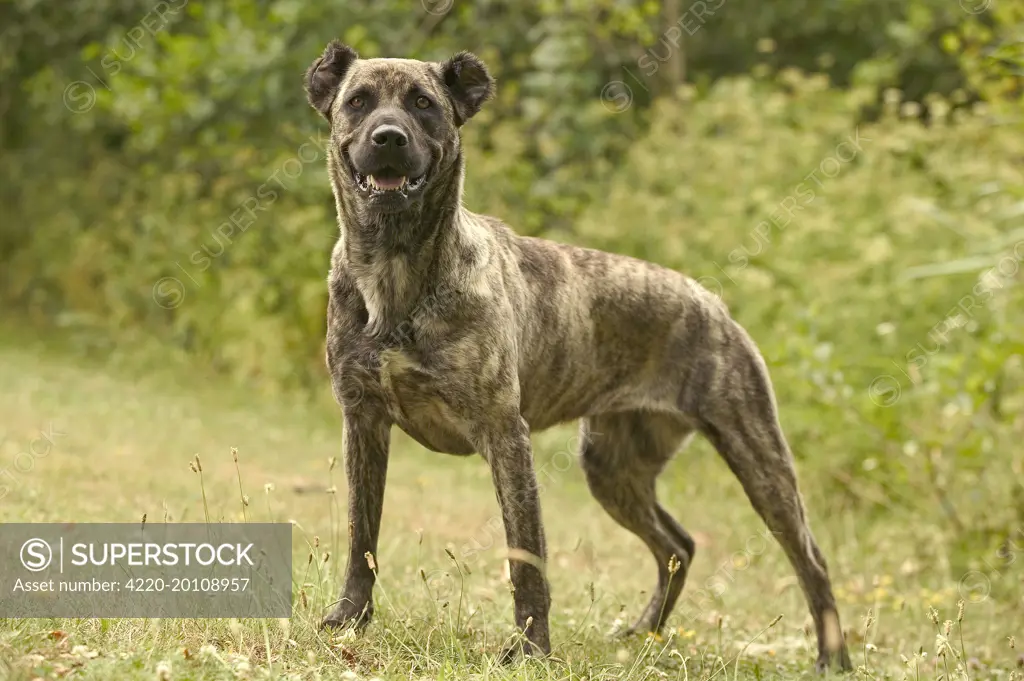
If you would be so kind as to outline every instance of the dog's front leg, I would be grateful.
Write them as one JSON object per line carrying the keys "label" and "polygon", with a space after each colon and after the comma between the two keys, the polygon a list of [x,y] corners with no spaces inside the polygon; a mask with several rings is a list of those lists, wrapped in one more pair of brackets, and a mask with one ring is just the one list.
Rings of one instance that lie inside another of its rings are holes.
{"label": "dog's front leg", "polygon": [[[523,648],[525,653],[535,655],[550,654],[549,625],[548,619],[550,599],[545,572],[546,553],[540,505],[531,449],[529,427],[517,413],[504,424],[484,434],[481,449],[491,468],[493,481],[505,528],[509,557],[516,625],[530,643]],[[518,643],[505,651],[504,656],[508,660],[519,648]]]}
{"label": "dog's front leg", "polygon": [[348,507],[349,556],[343,593],[335,608],[322,621],[323,628],[351,624],[360,629],[368,623],[373,613],[372,593],[376,575],[367,554],[376,559],[389,452],[390,422],[383,415],[363,406],[345,409],[345,465],[348,488]]}

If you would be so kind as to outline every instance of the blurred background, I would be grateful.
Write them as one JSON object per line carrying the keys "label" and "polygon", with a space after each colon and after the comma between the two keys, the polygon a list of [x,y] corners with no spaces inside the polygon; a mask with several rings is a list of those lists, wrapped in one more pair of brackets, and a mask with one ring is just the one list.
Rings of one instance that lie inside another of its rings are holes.
{"label": "blurred background", "polygon": [[330,401],[323,351],[328,253],[338,233],[322,152],[327,127],[306,104],[301,76],[329,40],[339,37],[365,57],[402,56],[436,61],[465,48],[483,57],[498,80],[498,96],[466,127],[469,208],[501,217],[517,231],[647,258],[689,274],[717,293],[758,341],[771,367],[787,432],[813,494],[865,518],[927,519],[953,574],[978,567],[975,556],[1003,556],[1024,523],[1024,289],[1024,32],[1021,0],[720,0],[408,1],[102,0],[86,3],[0,2],[0,298],[5,326],[35,330],[89,361],[127,359],[156,367],[175,355],[208,367],[216,379],[300,403]]}

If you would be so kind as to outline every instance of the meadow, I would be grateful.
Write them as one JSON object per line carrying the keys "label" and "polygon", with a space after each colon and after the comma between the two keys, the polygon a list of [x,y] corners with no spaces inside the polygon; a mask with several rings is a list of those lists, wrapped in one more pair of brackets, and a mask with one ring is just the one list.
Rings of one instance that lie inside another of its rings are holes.
{"label": "meadow", "polygon": [[0,620],[0,679],[644,679],[794,679],[814,676],[810,619],[792,570],[723,462],[701,439],[679,454],[660,481],[659,497],[698,543],[681,602],[660,636],[617,637],[644,607],[656,573],[645,546],[611,520],[590,496],[575,460],[576,430],[572,423],[532,435],[548,541],[554,654],[502,667],[496,655],[514,635],[503,532],[488,469],[480,458],[434,455],[395,430],[379,552],[375,620],[363,634],[320,632],[316,624],[339,593],[348,549],[342,422],[324,366],[326,272],[338,229],[325,166],[326,127],[306,103],[300,76],[329,40],[339,38],[365,56],[406,56],[438,61],[466,48],[480,55],[498,80],[498,94],[463,130],[468,208],[500,217],[518,231],[644,258],[686,273],[721,298],[758,344],[768,364],[815,535],[827,558],[857,679],[1024,680],[1024,122],[1024,1],[938,0],[563,2],[406,0],[301,2],[103,0],[82,5],[13,0],[0,10],[0,522],[292,522],[294,615],[288,620],[12,619]]}
{"label": "meadow", "polygon": [[[346,550],[339,414],[324,402],[263,398],[226,386],[206,369],[171,359],[161,368],[122,362],[83,361],[82,354],[24,329],[0,335],[0,410],[5,416],[0,458],[6,472],[3,522],[204,521],[293,522],[294,610],[291,620],[29,619],[0,623],[0,674],[5,678],[146,679],[618,679],[813,678],[814,640],[807,611],[792,570],[718,457],[701,441],[679,455],[664,478],[660,495],[697,539],[698,552],[680,603],[663,636],[623,639],[615,633],[640,613],[655,568],[640,541],[614,524],[590,496],[574,460],[575,430],[560,427],[533,437],[549,542],[554,652],[550,658],[501,666],[496,659],[502,644],[515,636],[497,505],[485,462],[430,453],[401,436],[394,443],[379,555],[376,619],[363,634],[319,632],[318,619],[338,593]],[[1016,561],[1024,544],[1024,530],[1011,538],[1008,551],[979,555],[978,569],[956,574],[940,547],[951,536],[943,518],[867,520],[821,490],[821,474],[803,468],[800,474],[814,530],[830,561],[843,623],[859,679],[1016,678],[1021,665],[1022,593]],[[44,437],[53,448],[30,447]]]}

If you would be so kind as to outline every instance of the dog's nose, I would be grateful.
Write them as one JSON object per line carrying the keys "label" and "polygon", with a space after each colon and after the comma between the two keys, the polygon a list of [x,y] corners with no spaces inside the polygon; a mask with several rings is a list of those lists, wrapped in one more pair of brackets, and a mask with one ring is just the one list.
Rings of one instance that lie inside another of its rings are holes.
{"label": "dog's nose", "polygon": [[387,124],[378,127],[371,133],[371,138],[374,144],[378,146],[384,146],[401,147],[406,146],[408,142],[408,138],[403,130],[395,125]]}

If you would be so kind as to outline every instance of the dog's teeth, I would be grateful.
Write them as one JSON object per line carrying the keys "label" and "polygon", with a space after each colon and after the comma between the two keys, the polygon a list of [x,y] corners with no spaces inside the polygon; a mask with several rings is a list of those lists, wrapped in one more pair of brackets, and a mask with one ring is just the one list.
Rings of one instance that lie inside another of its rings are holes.
{"label": "dog's teeth", "polygon": [[378,179],[371,175],[370,178],[370,182],[374,189],[381,191],[394,191],[403,189],[407,183],[407,178],[403,176],[397,179],[387,178]]}

